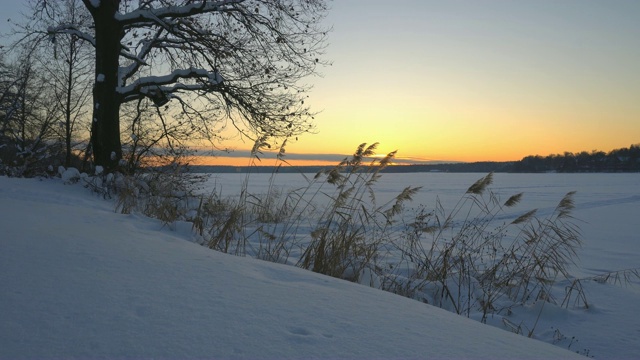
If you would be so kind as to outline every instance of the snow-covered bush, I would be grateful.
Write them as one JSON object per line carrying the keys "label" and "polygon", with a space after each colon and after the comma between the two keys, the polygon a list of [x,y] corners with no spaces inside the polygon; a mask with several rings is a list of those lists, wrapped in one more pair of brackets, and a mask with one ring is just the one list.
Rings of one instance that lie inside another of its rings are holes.
{"label": "snow-covered bush", "polygon": [[116,211],[125,214],[139,212],[147,216],[161,220],[165,225],[172,227],[175,222],[181,220],[193,221],[193,217],[199,200],[193,193],[197,183],[202,180],[197,176],[187,173],[183,166],[176,165],[172,167],[139,169],[135,174],[126,175],[119,173],[110,173],[104,177],[102,189],[108,194],[115,194],[116,200]]}
{"label": "snow-covered bush", "polygon": [[61,168],[65,170],[61,172],[59,168],[59,172],[62,180],[66,183],[74,183],[79,181],[81,176],[80,171],[77,169],[71,167],[67,169]]}

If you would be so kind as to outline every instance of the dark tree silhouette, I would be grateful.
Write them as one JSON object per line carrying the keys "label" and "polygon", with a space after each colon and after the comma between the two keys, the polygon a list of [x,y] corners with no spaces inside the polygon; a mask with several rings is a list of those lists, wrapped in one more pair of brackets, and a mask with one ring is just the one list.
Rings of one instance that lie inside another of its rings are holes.
{"label": "dark tree silhouette", "polygon": [[[89,27],[65,21],[47,28],[47,32],[52,42],[60,34],[70,34],[91,44],[95,49],[95,79],[91,139],[94,161],[108,170],[116,170],[122,158],[120,115],[121,106],[126,102],[148,100],[160,109],[166,110],[168,105],[176,105],[178,110],[173,120],[199,130],[203,136],[210,136],[215,123],[230,120],[233,126],[250,138],[291,136],[310,130],[311,112],[304,102],[308,86],[299,84],[301,78],[315,74],[325,44],[326,30],[320,27],[320,21],[328,8],[323,0],[220,0],[216,1],[172,0],[82,0],[93,20]],[[40,0],[35,7],[44,12],[49,11],[47,1]],[[161,122],[170,121],[161,116]]]}

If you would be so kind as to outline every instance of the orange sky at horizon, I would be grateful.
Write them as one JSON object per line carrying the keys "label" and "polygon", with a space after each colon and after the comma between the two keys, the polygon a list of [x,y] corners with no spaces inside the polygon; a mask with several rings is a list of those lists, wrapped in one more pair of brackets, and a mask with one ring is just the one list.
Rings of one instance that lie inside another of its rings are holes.
{"label": "orange sky at horizon", "polygon": [[[271,158],[258,160],[247,157],[208,156],[198,156],[191,158],[190,165],[216,166],[234,166],[238,167],[253,166],[279,166],[277,165],[287,166],[287,164]],[[288,163],[293,166],[327,166],[336,165],[337,162],[326,160],[287,160]]]}
{"label": "orange sky at horizon", "polygon": [[[203,155],[197,155],[190,158],[189,163],[193,165],[214,166],[235,166],[239,167],[254,166],[336,166],[343,158],[347,158],[352,155],[353,151],[342,154],[319,154],[315,153],[299,154],[290,154],[285,157],[285,162],[275,159],[275,152],[261,155],[260,159],[252,158],[246,153],[245,155],[229,156],[221,155],[217,156]],[[567,150],[560,150],[547,153],[528,153],[511,157],[506,156],[502,157],[484,158],[480,158],[460,156],[456,159],[438,158],[423,158],[398,156],[390,165],[397,166],[442,163],[494,161],[499,162],[518,161],[527,156],[546,156],[559,154],[562,155],[567,151],[575,153],[583,151],[603,151],[607,153],[613,150],[624,148],[638,144],[630,144],[626,146],[616,147],[605,149],[577,149],[573,151]],[[320,157],[326,156],[326,159],[304,159],[305,156]],[[372,159],[369,159],[364,163],[368,164]],[[377,156],[381,157],[384,155],[380,154]]]}
{"label": "orange sky at horizon", "polygon": [[[313,86],[308,102],[318,114],[315,118],[316,134],[304,134],[286,147],[288,154],[351,154],[361,142],[379,142],[379,154],[398,150],[398,157],[443,161],[514,161],[530,155],[546,155],[597,150],[606,152],[640,143],[640,23],[635,15],[640,14],[640,1],[618,0],[612,3],[593,0],[559,2],[550,0],[505,2],[496,0],[469,1],[403,0],[404,11],[398,11],[398,2],[372,0],[365,5],[351,1],[333,2],[325,23],[332,28],[325,57],[334,64],[320,70],[324,76],[305,80]],[[233,141],[224,145],[241,150],[250,149],[250,144]]]}

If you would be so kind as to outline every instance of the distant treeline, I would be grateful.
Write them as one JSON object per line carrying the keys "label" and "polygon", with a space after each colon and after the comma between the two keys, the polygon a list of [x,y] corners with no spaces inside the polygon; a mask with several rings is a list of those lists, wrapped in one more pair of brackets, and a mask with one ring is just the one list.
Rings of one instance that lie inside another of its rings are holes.
{"label": "distant treeline", "polygon": [[[626,148],[613,150],[608,153],[597,151],[573,153],[569,152],[545,156],[536,155],[528,156],[519,161],[501,162],[486,162],[428,164],[393,166],[386,167],[383,172],[392,173],[431,172],[477,172],[481,173],[496,172],[515,172],[519,173],[534,172],[563,172],[567,173],[584,172],[640,172],[640,143]],[[192,172],[215,173],[245,173],[249,172],[256,173],[271,173],[275,172],[288,173],[300,172],[305,173],[316,173],[332,166],[283,166],[278,168],[269,166],[246,167],[224,166],[193,166]]]}
{"label": "distant treeline", "polygon": [[528,156],[513,164],[512,172],[547,172],[551,171],[560,172],[636,172],[640,171],[640,144],[636,144],[626,148],[613,150],[608,153],[601,151],[582,152],[578,153],[565,152],[564,154],[550,155],[545,157],[539,156]]}

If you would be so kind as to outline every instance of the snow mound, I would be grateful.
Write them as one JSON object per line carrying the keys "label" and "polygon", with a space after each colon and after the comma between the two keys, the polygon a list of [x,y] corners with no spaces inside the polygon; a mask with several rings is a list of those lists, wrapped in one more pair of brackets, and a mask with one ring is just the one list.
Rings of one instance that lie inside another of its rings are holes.
{"label": "snow mound", "polygon": [[59,172],[62,180],[65,183],[71,183],[76,182],[80,179],[81,175],[78,169],[71,167],[65,170],[65,169],[61,167],[62,169],[59,168]]}

